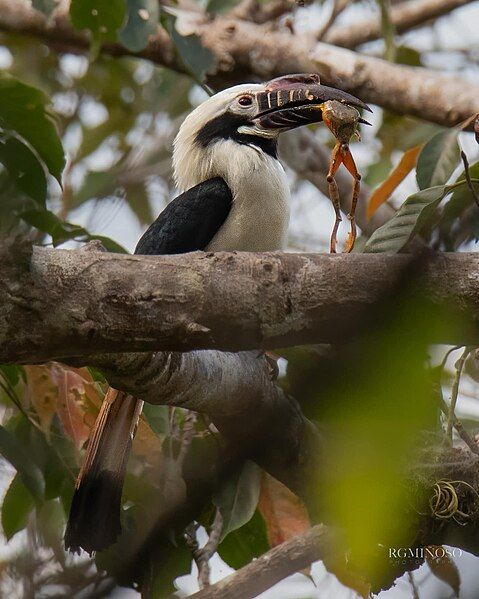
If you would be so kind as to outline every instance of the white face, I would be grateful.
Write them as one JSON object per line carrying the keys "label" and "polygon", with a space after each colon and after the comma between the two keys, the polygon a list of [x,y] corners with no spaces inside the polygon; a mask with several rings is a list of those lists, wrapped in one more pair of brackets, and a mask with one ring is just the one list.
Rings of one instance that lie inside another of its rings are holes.
{"label": "white face", "polygon": [[241,118],[249,119],[254,117],[257,110],[256,100],[254,96],[255,92],[262,91],[265,85],[259,84],[242,84],[222,91],[212,96],[206,100],[196,108],[187,116],[180,129],[179,135],[184,139],[190,138],[195,135],[208,123],[214,119],[222,115]]}

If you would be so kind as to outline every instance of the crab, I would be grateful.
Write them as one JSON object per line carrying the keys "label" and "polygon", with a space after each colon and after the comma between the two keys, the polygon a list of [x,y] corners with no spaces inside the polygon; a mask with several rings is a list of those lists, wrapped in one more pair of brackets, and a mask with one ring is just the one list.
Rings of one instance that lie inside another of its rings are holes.
{"label": "crab", "polygon": [[358,128],[360,122],[368,124],[360,115],[357,109],[348,105],[331,99],[318,107],[322,110],[323,121],[334,135],[336,143],[332,151],[327,177],[330,198],[335,211],[335,221],[330,240],[330,253],[336,253],[337,239],[337,233],[341,220],[340,199],[338,186],[335,179],[335,175],[342,163],[353,178],[353,185],[351,207],[347,217],[350,222],[350,229],[344,250],[347,253],[351,252],[356,241],[357,233],[355,214],[360,191],[361,176],[357,168],[349,147],[350,139],[354,136],[360,139]]}

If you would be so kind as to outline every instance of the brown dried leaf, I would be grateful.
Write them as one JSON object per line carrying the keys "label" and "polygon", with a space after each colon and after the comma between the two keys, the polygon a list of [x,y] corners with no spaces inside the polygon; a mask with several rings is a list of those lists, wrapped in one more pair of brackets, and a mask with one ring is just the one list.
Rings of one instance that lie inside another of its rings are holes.
{"label": "brown dried leaf", "polygon": [[93,385],[92,377],[85,378],[85,370],[81,374],[78,370],[65,367],[57,363],[52,363],[50,366],[51,379],[58,388],[58,401],[57,412],[64,430],[73,440],[77,449],[81,448],[89,437],[90,433],[90,427],[85,423],[86,401],[86,389],[89,385]]}
{"label": "brown dried leaf", "polygon": [[58,388],[52,380],[50,374],[49,365],[38,365],[34,366],[24,366],[27,379],[27,398],[38,416],[40,427],[49,441],[50,438],[50,428],[53,417],[56,412],[58,403]]}
{"label": "brown dried leaf", "polygon": [[360,596],[366,599],[370,598],[371,588],[369,583],[357,573],[352,570],[345,557],[335,557],[331,559],[324,559],[323,561],[324,565],[329,572],[335,575],[339,582],[345,586],[353,590]]}
{"label": "brown dried leaf", "polygon": [[265,520],[269,545],[273,547],[296,535],[303,533],[311,527],[311,523],[306,508],[301,500],[284,485],[276,479],[265,473],[262,478],[258,506],[260,512]]}
{"label": "brown dried leaf", "polygon": [[434,575],[452,588],[456,596],[459,597],[460,587],[460,575],[456,565],[447,553],[445,548],[441,546],[430,545],[425,548],[425,553],[426,561]]}
{"label": "brown dried leaf", "polygon": [[367,218],[369,219],[380,206],[390,197],[393,192],[415,166],[417,161],[418,156],[422,148],[422,145],[418,145],[405,152],[397,166],[393,169],[389,175],[372,194],[369,200],[367,210]]}
{"label": "brown dried leaf", "polygon": [[155,434],[144,417],[140,417],[137,430],[133,441],[132,450],[133,454],[138,457],[144,457],[150,466],[158,466],[160,462],[161,453],[162,439]]}

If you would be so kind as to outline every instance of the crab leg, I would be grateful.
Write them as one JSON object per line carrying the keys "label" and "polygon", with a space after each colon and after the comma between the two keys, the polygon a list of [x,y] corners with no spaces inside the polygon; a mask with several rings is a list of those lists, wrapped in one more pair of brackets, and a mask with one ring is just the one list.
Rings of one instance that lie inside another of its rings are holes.
{"label": "crab leg", "polygon": [[357,234],[355,218],[355,214],[360,191],[360,184],[361,176],[358,171],[355,163],[349,148],[350,147],[343,143],[342,150],[342,162],[354,179],[351,207],[350,211],[347,216],[350,221],[350,230],[345,247],[345,252],[349,253],[353,249]]}
{"label": "crab leg", "polygon": [[334,176],[343,161],[342,152],[342,144],[338,142],[333,149],[330,161],[329,168],[327,175],[327,180],[329,188],[329,195],[335,211],[335,221],[330,240],[330,253],[336,253],[337,233],[341,220],[342,222],[340,207],[340,200],[338,186],[335,180]]}

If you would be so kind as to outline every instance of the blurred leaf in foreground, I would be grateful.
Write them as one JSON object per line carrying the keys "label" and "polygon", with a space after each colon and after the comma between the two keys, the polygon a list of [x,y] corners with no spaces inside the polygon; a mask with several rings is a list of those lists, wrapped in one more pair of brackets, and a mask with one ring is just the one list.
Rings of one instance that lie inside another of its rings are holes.
{"label": "blurred leaf in foreground", "polygon": [[436,321],[419,298],[413,296],[408,282],[398,283],[398,290],[370,315],[364,334],[346,344],[342,349],[341,361],[342,369],[347,368],[343,375],[332,377],[329,389],[323,389],[324,395],[336,398],[321,408],[322,420],[328,433],[328,450],[323,471],[318,482],[318,502],[326,521],[345,529],[355,569],[368,579],[376,583],[389,574],[387,547],[409,547],[416,535],[415,523],[408,501],[407,466],[420,439],[420,432],[434,428],[436,411],[432,393],[431,379],[427,365],[429,344],[435,333]]}

